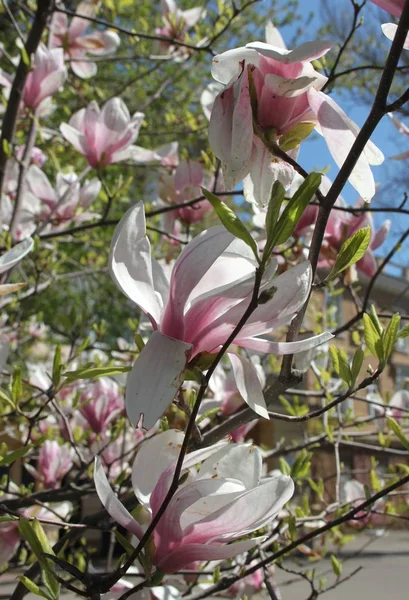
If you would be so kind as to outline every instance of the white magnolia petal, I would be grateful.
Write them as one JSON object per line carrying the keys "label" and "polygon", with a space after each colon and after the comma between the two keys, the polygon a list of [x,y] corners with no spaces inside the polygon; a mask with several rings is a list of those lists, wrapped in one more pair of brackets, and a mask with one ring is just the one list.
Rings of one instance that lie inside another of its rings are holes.
{"label": "white magnolia petal", "polygon": [[126,388],[126,409],[128,417],[132,424],[136,425],[143,415],[143,427],[147,429],[152,428],[168,407],[175,397],[182,382],[182,375],[186,365],[188,355],[193,345],[171,338],[155,331],[142,351],[128,376]]}
{"label": "white magnolia petal", "polygon": [[[393,41],[396,33],[397,28],[397,24],[391,23],[386,23],[381,25],[382,30],[385,36],[391,41]],[[406,51],[407,50],[409,49],[409,36],[407,36],[403,47]]]}
{"label": "white magnolia petal", "polygon": [[184,437],[184,433],[180,431],[169,429],[149,439],[143,443],[138,452],[134,461],[132,469],[132,483],[135,494],[140,502],[145,505],[148,505],[150,496],[158,481],[163,472],[177,460]]}
{"label": "white magnolia petal", "polygon": [[306,42],[294,50],[288,51],[284,48],[275,47],[267,43],[255,41],[246,45],[246,48],[254,49],[264,56],[272,58],[285,64],[291,64],[299,62],[309,62],[318,58],[326,54],[330,50],[333,45],[330,41],[316,41]]}
{"label": "white magnolia petal", "polygon": [[133,301],[150,317],[154,324],[159,324],[161,308],[154,287],[152,275],[152,265],[150,243],[146,235],[144,209],[143,202],[139,202],[126,212],[115,230],[111,244],[109,260],[109,270],[112,278],[124,294]]}
{"label": "white magnolia petal", "polygon": [[[310,106],[317,116],[321,130],[333,159],[339,167],[342,167],[356,139],[356,129],[351,126],[351,121],[337,104],[328,96],[311,88],[308,92]],[[351,173],[349,180],[364,200],[369,201],[376,193],[374,178],[367,159],[364,152],[358,159],[354,168]]]}
{"label": "white magnolia petal", "polygon": [[258,374],[253,364],[240,355],[228,353],[237,387],[240,394],[251,409],[256,413],[265,419],[269,419],[267,408]]}
{"label": "white magnolia petal", "polygon": [[325,332],[323,333],[304,340],[300,340],[293,342],[274,342],[261,338],[241,338],[239,342],[235,342],[244,348],[260,352],[276,354],[277,355],[287,355],[305,351],[318,346],[330,340],[334,337],[330,332]]}
{"label": "white magnolia petal", "polygon": [[116,496],[111,487],[108,481],[99,457],[95,457],[94,476],[94,480],[96,491],[101,502],[107,511],[114,520],[136,536],[141,539],[143,535],[143,530]]}
{"label": "white magnolia petal", "polygon": [[5,253],[0,257],[0,274],[4,273],[10,269],[19,262],[32,250],[34,243],[33,239],[29,237],[24,240]]}

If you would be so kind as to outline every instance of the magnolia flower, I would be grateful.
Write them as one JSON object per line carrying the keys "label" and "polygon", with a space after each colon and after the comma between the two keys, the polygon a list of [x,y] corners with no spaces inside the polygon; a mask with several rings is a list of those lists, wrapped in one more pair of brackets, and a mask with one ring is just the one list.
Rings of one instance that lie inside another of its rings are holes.
{"label": "magnolia flower", "polygon": [[[67,15],[61,12],[55,12],[52,19],[50,29],[50,48],[62,47],[67,58],[71,59],[71,67],[73,71],[78,77],[85,78],[89,78],[93,76],[97,73],[97,64],[91,61],[87,61],[87,55],[104,56],[115,52],[120,42],[119,36],[115,33],[110,31],[99,31],[88,34],[84,34],[90,25],[90,21],[76,16],[72,18],[70,25],[68,25],[68,19]],[[96,3],[85,1],[79,4],[76,10],[77,14],[87,16],[93,18],[96,13]]]}
{"label": "magnolia flower", "polygon": [[[186,202],[201,195],[201,187],[212,189],[214,182],[214,176],[206,174],[200,163],[195,161],[181,161],[173,174],[163,174],[159,180],[159,196],[166,204],[178,204]],[[186,223],[195,223],[200,221],[208,211],[212,209],[211,205],[206,199],[190,207],[183,207],[171,212],[171,216],[172,222],[166,223],[169,229],[173,229],[173,221],[176,216]],[[218,189],[223,189],[223,183],[219,181]]]}
{"label": "magnolia flower", "polygon": [[398,18],[400,17],[403,10],[405,4],[405,0],[373,0],[371,1],[394,16]]}
{"label": "magnolia flower", "polygon": [[[174,264],[169,283],[161,266],[151,256],[150,245],[146,232],[143,202],[139,202],[126,213],[115,230],[111,246],[109,265],[111,276],[123,293],[137,305],[149,317],[154,331],[128,377],[126,393],[127,414],[132,423],[137,423],[140,415],[144,415],[144,428],[152,427],[174,398],[183,380],[183,372],[189,361],[202,353],[216,354],[235,328],[247,308],[253,291],[256,261],[248,246],[220,226],[204,231],[186,246]],[[236,345],[256,351],[286,354],[305,350],[329,339],[332,334],[326,333],[306,340],[288,343],[274,342],[258,337],[290,322],[306,300],[311,286],[311,266],[305,261],[272,280],[277,267],[276,261],[272,259],[261,284],[261,291],[274,288],[274,294],[270,300],[258,306],[234,340]],[[230,358],[240,394],[257,413],[268,418],[260,383],[252,364],[242,356],[231,354]]]}
{"label": "magnolia flower", "polygon": [[[344,485],[344,491],[345,501],[352,504],[354,506],[358,506],[367,500],[367,496],[364,485],[360,482],[354,479],[347,481]],[[369,524],[376,526],[382,523],[383,519],[383,515],[378,515],[369,511],[372,509],[368,508],[360,511],[347,523],[354,528],[359,529]],[[385,507],[385,503],[382,499],[378,499],[373,506],[373,509],[377,511],[383,511]]]}
{"label": "magnolia flower", "polygon": [[[34,164],[27,171],[27,180],[28,191],[24,199],[22,218],[31,219],[39,218],[42,222],[50,220],[57,225],[68,221],[83,221],[95,217],[95,215],[85,211],[99,194],[101,187],[101,183],[96,177],[81,186],[76,173],[61,174],[57,173],[55,191],[44,172]],[[86,212],[77,212],[81,209]]]}
{"label": "magnolia flower", "polygon": [[[202,6],[196,7],[186,10],[182,10],[178,8],[174,0],[161,0],[161,6],[162,20],[164,24],[161,28],[156,28],[155,32],[157,35],[176,40],[183,41],[188,30],[194,27],[200,19],[206,17],[206,11]],[[178,50],[177,46],[165,40],[160,40],[160,48],[163,52]]]}
{"label": "magnolia flower", "polygon": [[124,401],[118,385],[115,381],[106,377],[101,377],[89,385],[81,393],[78,406],[87,426],[91,428],[94,433],[105,433],[110,423],[118,417],[124,410]]}
{"label": "magnolia flower", "polygon": [[[254,532],[268,524],[293,495],[294,485],[290,477],[283,475],[261,479],[262,459],[260,450],[250,445],[232,445],[223,443],[190,453],[184,459],[182,472],[187,475],[170,502],[153,533],[153,545],[149,559],[161,572],[174,573],[187,567],[196,561],[225,559],[233,557],[252,548],[257,543],[257,537],[232,544],[229,543]],[[176,462],[184,437],[183,432],[168,430],[146,441],[137,454],[132,468],[132,482],[135,494],[144,510],[143,520],[145,524],[153,519],[164,501],[174,474]],[[94,476],[97,493],[102,503],[113,519],[139,539],[143,537],[144,529],[123,506],[112,490],[97,458]],[[197,471],[193,466],[202,463]]]}
{"label": "magnolia flower", "polygon": [[399,421],[404,418],[409,416],[409,390],[402,389],[394,393],[390,401],[387,413],[395,419]]}
{"label": "magnolia flower", "polygon": [[37,463],[37,469],[26,463],[26,468],[35,479],[41,481],[45,489],[51,489],[60,487],[61,481],[73,465],[73,450],[64,445],[60,445],[56,440],[46,440],[41,447]]}
{"label": "magnolia flower", "polygon": [[[215,154],[221,159],[227,187],[231,190],[239,181],[244,180],[244,195],[248,201],[263,205],[268,203],[274,181],[279,180],[286,186],[290,185],[294,174],[293,169],[285,162],[274,158],[261,141],[253,132],[253,102],[250,96],[250,76],[255,90],[257,105],[257,121],[265,136],[275,141],[295,158],[301,141],[315,128],[322,134],[337,165],[342,166],[360,129],[347,116],[333,100],[320,91],[328,79],[313,69],[312,61],[326,54],[332,45],[328,42],[307,42],[291,52],[282,46],[261,42],[253,42],[242,48],[227,51],[213,59],[212,76],[226,87],[216,98],[209,125],[209,142]],[[381,164],[384,155],[369,141],[350,177],[350,182],[367,201],[375,194],[375,184],[369,164]],[[275,43],[280,45],[283,41],[276,36]]]}
{"label": "magnolia flower", "polygon": [[66,78],[67,74],[64,64],[63,49],[48,49],[44,44],[40,44],[34,56],[31,67],[27,77],[22,96],[23,102],[25,106],[32,109],[36,109],[44,99],[55,94],[62,86]]}
{"label": "magnolia flower", "polygon": [[61,133],[74,147],[78,151],[86,157],[91,167],[102,168],[110,164],[131,158],[137,158],[140,149],[132,145],[137,137],[144,117],[143,113],[137,112],[131,117],[125,103],[119,98],[112,98],[106,102],[101,111],[96,101],[92,101],[87,107],[80,110],[71,117],[68,124],[64,123],[60,126]]}

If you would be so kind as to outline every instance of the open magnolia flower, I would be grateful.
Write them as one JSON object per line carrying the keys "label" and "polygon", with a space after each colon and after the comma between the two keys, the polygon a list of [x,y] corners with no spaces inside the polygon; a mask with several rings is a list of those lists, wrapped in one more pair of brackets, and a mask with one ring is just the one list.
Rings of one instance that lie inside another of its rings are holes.
{"label": "open magnolia flower", "polygon": [[[274,181],[279,180],[286,186],[290,185],[295,171],[287,163],[272,156],[259,137],[253,131],[253,117],[257,117],[257,122],[265,137],[278,143],[282,150],[289,152],[295,157],[301,142],[314,128],[322,134],[337,165],[342,166],[360,130],[333,100],[320,91],[328,79],[315,70],[311,62],[326,54],[331,47],[329,42],[308,42],[291,51],[286,49],[279,34],[269,37],[274,43],[254,42],[214,57],[212,71],[215,80],[225,85],[224,90],[216,97],[209,124],[209,142],[215,154],[222,162],[227,188],[233,188],[239,181],[244,180],[244,195],[248,201],[263,205],[268,203]],[[370,141],[358,160],[349,180],[365,200],[370,200],[375,193],[375,184],[369,164],[380,164],[383,160],[383,155]],[[255,98],[251,98],[250,87],[254,90]],[[257,116],[252,113],[257,103]]]}
{"label": "open magnolia flower", "polygon": [[[109,265],[112,278],[127,297],[136,303],[149,318],[154,331],[128,377],[126,392],[126,410],[131,423],[136,424],[142,414],[145,429],[152,427],[173,400],[183,381],[183,372],[190,361],[202,353],[216,354],[238,324],[248,306],[252,295],[257,264],[253,254],[247,245],[220,226],[205,230],[186,246],[174,264],[169,283],[161,266],[151,256],[150,244],[146,232],[143,202],[139,202],[126,213],[115,230],[111,246]],[[258,337],[284,325],[289,324],[308,296],[311,285],[311,268],[309,262],[305,261],[273,279],[278,263],[273,259],[266,271],[259,291],[274,291],[269,300],[259,305],[234,339],[234,344],[251,350],[279,354],[288,354],[305,350],[328,340],[332,334],[326,333],[305,340],[286,343],[275,342]],[[251,362],[241,356],[229,353],[240,394],[257,413],[268,418],[259,378]]]}
{"label": "open magnolia flower", "polygon": [[[150,550],[149,560],[162,572],[173,573],[188,567],[196,561],[228,559],[252,548],[258,542],[257,538],[229,544],[242,537],[247,536],[271,522],[284,505],[293,496],[294,484],[290,477],[282,475],[262,479],[262,459],[260,450],[248,444],[236,445],[223,443],[193,452],[185,457],[183,464],[184,480],[170,502],[153,533],[153,546]],[[132,484],[136,497],[144,509],[143,520],[145,526],[151,522],[163,503],[173,478],[176,462],[184,437],[181,431],[168,430],[146,441],[137,454],[132,471]],[[115,495],[97,458],[94,473],[96,490],[103,505],[114,520],[138,538],[142,538],[145,529],[127,510]],[[197,471],[195,465],[200,464]]]}
{"label": "open magnolia flower", "polygon": [[[206,11],[203,6],[199,6],[186,10],[180,10],[174,0],[161,0],[161,9],[163,26],[155,29],[155,33],[160,36],[174,40],[183,41],[188,30],[194,27],[200,19],[206,17]],[[183,51],[183,47],[178,46],[169,41],[161,40],[159,46],[162,52],[171,51]]]}
{"label": "open magnolia flower", "polygon": [[101,110],[96,102],[92,101],[86,108],[81,109],[71,117],[68,124],[64,123],[60,126],[61,133],[74,147],[78,151],[86,157],[90,165],[95,168],[102,168],[110,164],[130,158],[136,147],[132,145],[138,136],[141,125],[144,117],[143,113],[137,112],[132,117],[123,101],[116,97],[107,101]]}
{"label": "open magnolia flower", "polygon": [[[68,19],[67,15],[61,12],[55,12],[52,19],[50,29],[50,48],[62,47],[66,55],[71,61],[71,67],[73,71],[78,77],[85,78],[89,78],[93,76],[97,73],[97,64],[87,59],[87,55],[103,56],[111,54],[115,52],[120,42],[119,36],[115,32],[109,31],[99,31],[88,34],[84,34],[91,24],[89,20],[76,16],[72,18],[70,25],[68,25]],[[86,1],[80,3],[76,10],[77,14],[86,16],[91,18],[95,17],[97,5],[92,2]]]}

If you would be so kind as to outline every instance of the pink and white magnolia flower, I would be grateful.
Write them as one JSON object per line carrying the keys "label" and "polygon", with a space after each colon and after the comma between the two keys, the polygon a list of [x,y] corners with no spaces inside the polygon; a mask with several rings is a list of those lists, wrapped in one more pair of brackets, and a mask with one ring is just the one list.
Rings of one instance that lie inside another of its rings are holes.
{"label": "pink and white magnolia flower", "polygon": [[71,221],[82,221],[92,219],[97,215],[86,210],[99,194],[101,187],[101,182],[96,178],[86,181],[82,187],[76,173],[58,173],[56,177],[56,186],[53,188],[44,172],[33,164],[28,170],[26,179],[28,189],[23,206],[23,218],[39,219],[43,222],[50,220],[54,231],[58,226]]}
{"label": "pink and white magnolia flower", "polygon": [[55,440],[46,440],[41,447],[36,468],[28,464],[25,465],[27,469],[34,478],[42,483],[45,489],[51,489],[60,487],[63,478],[73,465],[73,449],[65,445],[61,445]]}
{"label": "pink and white magnolia flower", "polygon": [[[182,10],[178,8],[175,0],[161,0],[161,6],[162,20],[164,24],[161,28],[156,28],[155,34],[174,40],[183,41],[188,30],[194,27],[200,19],[206,17],[206,11],[203,6],[196,7],[186,10]],[[177,51],[181,48],[168,41],[162,40],[160,43],[160,48],[163,52],[170,51]]]}
{"label": "pink and white magnolia flower", "polygon": [[[153,533],[153,548],[149,557],[153,565],[164,573],[175,573],[197,561],[228,559],[248,550],[256,544],[257,537],[232,544],[229,543],[254,532],[268,524],[293,495],[294,485],[290,477],[282,475],[262,479],[262,459],[260,450],[250,445],[236,445],[223,443],[193,452],[184,457],[183,472],[188,477],[179,487]],[[136,497],[144,509],[144,524],[149,523],[155,516],[168,492],[174,474],[176,462],[184,437],[181,431],[168,430],[146,441],[137,454],[132,471],[132,483]],[[98,496],[112,518],[139,539],[143,537],[144,529],[126,509],[115,495],[97,458],[93,476]],[[202,464],[196,472],[195,467],[198,463]]]}
{"label": "pink and white magnolia flower", "polygon": [[92,167],[101,169],[110,164],[132,158],[137,159],[140,149],[132,144],[137,139],[144,116],[143,112],[137,112],[132,117],[123,101],[116,97],[107,101],[101,110],[96,102],[92,101],[86,108],[81,109],[71,117],[68,124],[64,123],[60,126],[61,133],[74,147],[77,151],[84,155]]}
{"label": "pink and white magnolia flower", "polygon": [[388,415],[399,421],[403,419],[409,417],[409,390],[402,389],[394,393],[386,410]]}
{"label": "pink and white magnolia flower", "polygon": [[117,383],[112,379],[105,377],[101,377],[86,387],[80,395],[78,407],[85,421],[84,425],[90,427],[94,433],[101,434],[106,433],[109,426],[125,409],[124,400]]}
{"label": "pink and white magnolia flower", "polygon": [[[190,360],[203,353],[216,354],[240,321],[251,299],[257,262],[249,247],[220,226],[205,230],[185,247],[174,264],[169,283],[161,266],[151,255],[150,245],[146,232],[143,202],[139,202],[126,213],[115,230],[111,246],[109,265],[111,276],[123,293],[138,305],[150,320],[154,331],[128,377],[126,392],[126,409],[130,421],[135,425],[143,414],[144,427],[151,428],[173,400],[182,383],[184,371]],[[307,298],[311,285],[311,268],[307,260],[272,280],[278,264],[273,258],[265,274],[259,290],[267,290],[274,286],[275,293],[271,299],[257,307],[234,340],[234,344],[251,350],[280,354],[287,354],[302,351],[320,344],[333,336],[327,333],[297,342],[275,342],[258,337],[269,333],[278,327],[290,323]],[[238,355],[229,355],[240,394],[257,413],[268,418],[260,382],[251,362]]]}
{"label": "pink and white magnolia flower", "polygon": [[[57,48],[62,47],[66,57],[71,60],[71,67],[73,71],[78,77],[85,78],[89,78],[93,76],[97,73],[97,64],[87,59],[87,55],[104,56],[111,54],[118,48],[120,41],[119,37],[115,32],[109,31],[99,31],[88,34],[85,33],[91,22],[78,16],[73,17],[70,24],[68,26],[68,18],[66,14],[59,12],[55,12],[52,19],[50,29],[50,48]],[[85,1],[79,4],[76,10],[76,14],[94,18],[96,14],[96,3]]]}
{"label": "pink and white magnolia flower", "polygon": [[[160,198],[167,204],[179,204],[190,200],[202,194],[200,187],[204,187],[208,189],[212,189],[214,182],[214,176],[206,173],[198,161],[181,161],[173,174],[164,174],[160,177],[159,182],[158,190]],[[177,217],[186,223],[195,223],[201,221],[205,214],[213,208],[208,201],[204,199],[193,206],[180,208],[171,212],[170,218],[172,222],[167,222],[168,229],[172,229],[174,218]],[[218,188],[219,190],[223,189],[223,183],[220,176]]]}
{"label": "pink and white magnolia flower", "polygon": [[[222,162],[227,188],[232,189],[239,181],[244,180],[244,195],[248,201],[263,205],[268,203],[274,181],[279,179],[287,188],[291,183],[295,171],[287,164],[273,157],[259,138],[253,132],[253,115],[249,76],[251,77],[256,96],[258,124],[268,138],[273,137],[282,148],[296,156],[301,141],[315,128],[322,134],[337,165],[342,166],[360,130],[332,99],[320,91],[328,79],[313,69],[312,61],[326,54],[331,47],[330,42],[308,42],[291,51],[282,46],[282,38],[275,35],[275,43],[254,42],[219,55],[213,59],[212,76],[226,87],[215,100],[209,125],[209,141],[212,149]],[[350,182],[365,200],[370,200],[375,193],[375,184],[369,164],[381,164],[384,155],[369,141],[351,174]]]}
{"label": "pink and white magnolia flower", "polygon": [[33,58],[32,64],[25,83],[22,99],[25,106],[32,109],[38,108],[42,101],[47,98],[54,95],[62,86],[67,76],[66,69],[64,65],[63,49],[48,49],[44,44],[40,44]]}
{"label": "pink and white magnolia flower", "polygon": [[[364,502],[367,498],[365,488],[363,484],[357,480],[351,479],[344,484],[344,490],[345,501],[352,504],[354,506],[358,506]],[[359,511],[352,520],[348,521],[348,524],[355,529],[360,529],[370,524],[374,526],[378,526],[384,524],[384,519],[383,515],[379,515],[372,513],[370,508]],[[385,507],[385,503],[383,499],[378,499],[372,508],[377,511],[383,511]]]}

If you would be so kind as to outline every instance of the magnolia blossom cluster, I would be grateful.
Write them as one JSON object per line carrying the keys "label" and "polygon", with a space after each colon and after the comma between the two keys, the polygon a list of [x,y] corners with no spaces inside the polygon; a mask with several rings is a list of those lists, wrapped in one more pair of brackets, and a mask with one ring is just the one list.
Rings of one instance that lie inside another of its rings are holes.
{"label": "magnolia blossom cluster", "polygon": [[[213,151],[222,162],[227,187],[231,189],[243,179],[245,197],[249,201],[262,206],[268,203],[274,181],[278,180],[288,187],[291,183],[295,172],[289,163],[274,156],[274,144],[296,159],[301,141],[314,129],[323,135],[332,156],[338,166],[342,166],[359,131],[357,126],[330,97],[321,91],[328,79],[313,68],[312,62],[325,55],[332,46],[327,42],[308,42],[291,51],[284,46],[281,36],[270,33],[270,43],[252,42],[241,48],[230,50],[213,58],[212,75],[224,87],[215,99],[209,123],[209,141]],[[383,154],[369,141],[365,150],[359,158],[349,180],[365,200],[370,200],[375,193],[375,185],[370,166],[380,164],[383,160]]]}

